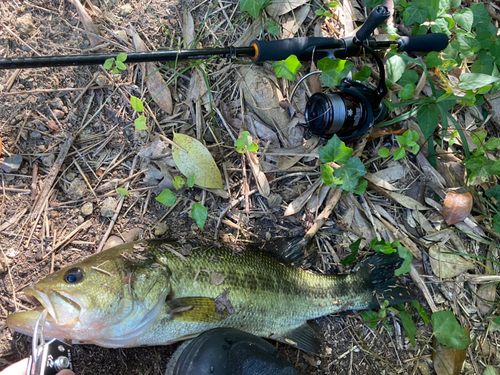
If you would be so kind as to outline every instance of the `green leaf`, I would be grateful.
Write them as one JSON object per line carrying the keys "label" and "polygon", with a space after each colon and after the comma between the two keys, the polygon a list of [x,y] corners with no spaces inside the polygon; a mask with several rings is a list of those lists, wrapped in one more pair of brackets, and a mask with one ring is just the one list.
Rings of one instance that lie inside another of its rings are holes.
{"label": "green leaf", "polygon": [[279,34],[280,30],[279,26],[277,25],[275,21],[269,21],[267,25],[267,30],[271,35],[276,36]]}
{"label": "green leaf", "polygon": [[449,6],[451,9],[455,9],[460,7],[461,3],[461,0],[449,0]]}
{"label": "green leaf", "polygon": [[407,63],[399,54],[389,53],[389,57],[387,60],[387,71],[388,77],[391,81],[396,82],[401,78],[406,68]]}
{"label": "green leaf", "polygon": [[356,257],[358,253],[362,238],[360,238],[357,240],[349,246],[350,251],[351,249],[351,254],[350,254],[346,257],[340,263],[344,265],[348,265],[353,264],[356,259]]}
{"label": "green leaf", "polygon": [[488,160],[485,156],[474,156],[476,157],[471,157],[465,161],[463,163],[467,170],[477,170],[481,168]]}
{"label": "green leaf", "polygon": [[373,329],[374,328],[378,325],[380,319],[378,313],[372,310],[367,310],[369,311],[365,311],[361,312],[361,317],[362,315],[363,320],[368,327]]}
{"label": "green leaf", "polygon": [[464,73],[460,75],[460,79],[461,83],[459,83],[458,87],[463,90],[471,90],[478,89],[482,87],[492,83],[500,80],[500,77],[494,77],[490,75],[477,73]]}
{"label": "green leaf", "polygon": [[500,185],[496,185],[486,191],[486,196],[495,198],[499,203],[500,201]]}
{"label": "green leaf", "polygon": [[427,139],[431,136],[438,125],[438,108],[436,103],[428,103],[419,106],[417,110],[417,117],[418,123],[425,139]]}
{"label": "green leaf", "polygon": [[367,6],[373,9],[374,8],[377,6],[382,4],[383,2],[383,0],[366,0],[365,2],[366,6]]}
{"label": "green leaf", "polygon": [[118,74],[120,72],[118,68],[116,67],[112,70],[111,74],[114,75]]}
{"label": "green leaf", "polygon": [[430,322],[430,320],[426,311],[420,304],[417,300],[413,300],[411,303],[411,306],[415,308],[424,321],[425,324],[429,324]]}
{"label": "green leaf", "polygon": [[401,311],[400,314],[401,319],[403,327],[413,347],[417,346],[416,345],[415,335],[416,333],[416,327],[414,323],[411,318],[411,315],[406,311]]}
{"label": "green leaf", "polygon": [[406,26],[410,26],[414,23],[423,24],[427,20],[427,16],[429,12],[428,5],[426,1],[413,1],[408,8],[404,11],[403,16]]}
{"label": "green leaf", "polygon": [[398,96],[403,100],[410,100],[413,96],[415,88],[415,85],[411,83],[409,83],[404,86],[403,90],[399,91]]}
{"label": "green leaf", "polygon": [[438,67],[439,66],[442,64],[443,60],[439,57],[439,53],[434,51],[433,52],[429,52],[425,60],[425,63],[428,68]]}
{"label": "green leaf", "polygon": [[186,184],[185,183],[185,181],[182,177],[178,176],[175,176],[173,181],[173,185],[176,190],[180,189],[182,185]]}
{"label": "green leaf", "polygon": [[372,72],[372,68],[366,65],[358,72],[353,74],[353,80],[360,81],[366,81],[370,76]]}
{"label": "green leaf", "polygon": [[294,81],[297,71],[301,68],[302,64],[300,63],[298,59],[295,55],[291,55],[285,60],[279,61],[275,61],[272,65],[276,75],[279,78],[283,77],[291,81]]}
{"label": "green leaf", "polygon": [[333,171],[334,171],[332,167],[327,164],[321,164],[320,166],[321,178],[324,184],[329,185],[330,185],[334,184]]}
{"label": "green leaf", "polygon": [[470,337],[466,334],[464,330],[457,321],[452,311],[440,311],[432,314],[431,318],[434,332],[436,338],[441,345],[447,346],[458,350],[462,350],[466,348],[470,342]]}
{"label": "green leaf", "polygon": [[169,189],[165,189],[155,198],[157,201],[168,207],[170,207],[174,205],[177,199],[177,195],[170,190]]}
{"label": "green leaf", "polygon": [[125,53],[121,53],[117,55],[116,60],[122,62],[126,61],[127,58],[127,54]]}
{"label": "green leaf", "polygon": [[472,58],[481,48],[481,45],[474,37],[466,35],[460,35],[456,34],[458,35],[457,39],[459,44],[460,51],[463,56],[468,58]]}
{"label": "green leaf", "polygon": [[265,4],[266,0],[240,0],[240,5],[241,11],[245,11],[249,13],[252,17],[257,18],[258,18],[259,15],[261,10],[263,9],[263,5]]}
{"label": "green leaf", "polygon": [[475,27],[480,24],[489,24],[491,23],[491,19],[484,3],[473,3],[470,5],[470,9],[473,14],[474,18],[472,25],[472,27]]}
{"label": "green leaf", "polygon": [[389,157],[390,153],[390,150],[387,148],[384,147],[378,150],[378,155],[383,158],[385,158]]}
{"label": "green leaf", "polygon": [[125,70],[127,69],[126,65],[122,62],[120,61],[116,61],[116,67],[120,70]]}
{"label": "green leaf", "polygon": [[355,194],[359,195],[363,195],[366,191],[368,183],[368,181],[363,178],[361,178],[358,180],[358,184],[355,190],[354,191]]}
{"label": "green leaf", "polygon": [[475,145],[479,146],[483,144],[485,140],[487,135],[487,131],[484,129],[475,129],[470,132],[470,136],[472,141]]}
{"label": "green leaf", "polygon": [[125,196],[129,194],[129,193],[126,189],[122,188],[118,188],[116,189],[117,193],[118,193],[123,196]]}
{"label": "green leaf", "polygon": [[108,58],[110,59],[106,59],[103,65],[103,67],[107,70],[111,69],[111,68],[113,65],[115,61],[115,59],[113,58]]}
{"label": "green leaf", "polygon": [[419,77],[418,73],[416,71],[412,70],[405,70],[402,75],[401,77],[397,82],[399,85],[404,86],[407,84],[414,84],[418,81]]}
{"label": "green leaf", "polygon": [[411,271],[410,265],[413,258],[413,255],[408,249],[401,245],[399,245],[398,248],[398,254],[400,258],[404,259],[403,263],[402,264],[399,268],[395,270],[395,275],[398,276],[408,273]]}
{"label": "green leaf", "polygon": [[345,60],[337,59],[333,60],[327,57],[325,57],[318,62],[318,69],[322,71],[321,77],[324,84],[329,87],[338,86],[340,85],[342,79],[346,77],[352,69],[354,65],[354,63]]}
{"label": "green leaf", "polygon": [[353,149],[346,147],[345,143],[339,139],[337,135],[335,135],[330,139],[329,139],[326,145],[318,148],[320,161],[324,163],[335,162],[339,163],[344,164],[350,159],[353,154]]}
{"label": "green leaf", "polygon": [[138,98],[134,96],[131,96],[130,98],[130,102],[133,109],[137,112],[142,112],[144,111],[144,107],[142,101]]}
{"label": "green leaf", "polygon": [[500,233],[500,214],[495,214],[493,218],[494,229],[499,235]]}
{"label": "green leaf", "polygon": [[484,147],[485,145],[486,150],[490,151],[494,150],[500,146],[500,138],[491,138],[485,143]]}
{"label": "green leaf", "polygon": [[492,320],[495,324],[500,325],[500,316],[497,317]]}
{"label": "green leaf", "polygon": [[347,192],[354,192],[358,184],[359,178],[366,174],[367,172],[365,167],[359,158],[353,157],[348,160],[345,165],[338,169],[334,170],[334,175],[337,179],[342,180],[340,187],[343,190]]}
{"label": "green leaf", "polygon": [[499,375],[499,373],[495,367],[490,365],[489,365],[487,366],[486,366],[482,375]]}
{"label": "green leaf", "polygon": [[486,166],[485,169],[486,172],[491,175],[500,175],[500,160],[498,160]]}
{"label": "green leaf", "polygon": [[403,147],[401,147],[397,149],[396,150],[394,153],[394,160],[399,160],[405,157],[406,155],[405,148]]}
{"label": "green leaf", "polygon": [[397,250],[393,248],[390,242],[382,240],[379,241],[376,237],[370,242],[370,247],[376,252],[380,252],[386,254],[390,254],[396,252]]}
{"label": "green leaf", "polygon": [[412,146],[412,152],[415,156],[420,150],[420,146],[417,144],[416,144]]}
{"label": "green leaf", "polygon": [[180,147],[173,147],[173,151],[172,155],[176,165],[184,176],[188,177],[194,173],[194,183],[202,187],[207,188],[222,189],[223,187],[221,174],[212,156],[206,147],[199,141],[187,135],[178,133],[174,133],[173,142]]}
{"label": "green leaf", "polygon": [[187,180],[187,185],[190,189],[191,188],[195,185],[194,184],[195,179],[194,181],[195,176],[194,173],[190,175]]}
{"label": "green leaf", "polygon": [[208,215],[207,210],[203,205],[197,202],[195,202],[192,207],[191,212],[191,217],[193,218],[200,229],[203,230],[206,220]]}
{"label": "green leaf", "polygon": [[148,128],[146,124],[146,117],[144,116],[140,116],[134,120],[134,124],[137,130],[148,130]]}
{"label": "green leaf", "polygon": [[472,27],[473,23],[474,16],[472,12],[469,8],[464,8],[459,12],[454,12],[453,17],[456,22],[458,26],[470,32]]}

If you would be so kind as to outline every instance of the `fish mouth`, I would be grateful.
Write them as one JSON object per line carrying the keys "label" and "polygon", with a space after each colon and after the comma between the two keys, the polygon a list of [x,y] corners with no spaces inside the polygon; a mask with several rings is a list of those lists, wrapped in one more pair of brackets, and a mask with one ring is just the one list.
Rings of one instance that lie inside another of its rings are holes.
{"label": "fish mouth", "polygon": [[35,311],[43,311],[44,308],[47,312],[47,322],[61,326],[74,325],[80,316],[82,309],[80,305],[73,299],[59,291],[53,289],[46,292],[35,287],[37,286],[30,286],[22,291],[27,295],[32,297],[43,306],[36,307]]}

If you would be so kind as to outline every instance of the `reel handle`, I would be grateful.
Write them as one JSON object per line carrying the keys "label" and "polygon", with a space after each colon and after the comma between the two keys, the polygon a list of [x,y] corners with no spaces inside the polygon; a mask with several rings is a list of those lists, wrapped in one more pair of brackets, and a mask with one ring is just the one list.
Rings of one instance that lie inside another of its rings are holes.
{"label": "reel handle", "polygon": [[356,37],[357,42],[361,42],[367,39],[373,32],[373,31],[389,18],[390,12],[388,8],[384,6],[380,5],[375,7],[368,17],[366,21],[362,26],[356,33],[355,39]]}
{"label": "reel handle", "polygon": [[447,47],[448,43],[448,38],[446,34],[440,33],[433,34],[429,34],[414,36],[403,36],[396,39],[396,41],[399,45],[398,51],[417,52],[423,52],[442,51]]}

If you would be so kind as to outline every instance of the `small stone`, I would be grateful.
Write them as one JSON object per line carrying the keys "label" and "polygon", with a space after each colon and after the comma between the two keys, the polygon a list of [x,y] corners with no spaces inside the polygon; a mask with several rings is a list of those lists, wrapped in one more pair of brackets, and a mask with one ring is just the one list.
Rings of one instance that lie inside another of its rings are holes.
{"label": "small stone", "polygon": [[273,193],[271,193],[268,198],[268,206],[271,208],[279,208],[281,204],[282,200],[282,198],[279,194]]}
{"label": "small stone", "polygon": [[67,194],[70,199],[76,200],[81,198],[84,194],[87,187],[85,183],[82,179],[76,178],[75,178],[70,185],[68,189]]}
{"label": "small stone", "polygon": [[65,113],[61,110],[55,109],[53,110],[54,116],[58,119],[62,119],[65,115]]}
{"label": "small stone", "polygon": [[119,237],[117,236],[113,235],[108,238],[103,247],[103,250],[106,250],[122,244],[125,242]]}
{"label": "small stone", "polygon": [[120,16],[124,17],[128,17],[132,12],[133,11],[133,7],[129,4],[124,4],[119,8],[119,12]]}
{"label": "small stone", "polygon": [[16,155],[5,159],[3,163],[2,164],[2,169],[7,173],[18,171],[20,167],[23,160],[22,156],[20,155]]}
{"label": "small stone", "polygon": [[122,234],[124,240],[128,243],[128,242],[132,242],[138,240],[142,235],[144,231],[142,228],[134,228]]}
{"label": "small stone", "polygon": [[114,197],[109,197],[104,200],[101,210],[101,216],[110,218],[114,215],[116,207],[118,202],[117,201]]}
{"label": "small stone", "polygon": [[48,128],[49,128],[53,131],[57,131],[56,132],[60,130],[59,126],[58,125],[54,120],[49,120],[47,124]]}
{"label": "small stone", "polygon": [[160,236],[166,233],[168,229],[168,225],[166,223],[160,222],[156,224],[154,228],[154,232],[155,236]]}
{"label": "small stone", "polygon": [[31,34],[33,31],[35,27],[32,17],[30,13],[27,13],[17,19],[16,22],[16,28],[22,33],[27,34]]}
{"label": "small stone", "polygon": [[14,249],[15,248],[8,248],[10,249],[6,250],[5,255],[10,258],[15,258],[19,253],[19,251]]}
{"label": "small stone", "polygon": [[82,206],[81,211],[84,216],[87,216],[92,215],[93,211],[93,206],[92,202],[87,202]]}
{"label": "small stone", "polygon": [[45,126],[41,125],[39,125],[38,128],[39,131],[43,132],[47,131],[47,128]]}
{"label": "small stone", "polygon": [[42,158],[42,164],[50,168],[51,167],[53,166],[55,159],[55,154],[51,154]]}
{"label": "small stone", "polygon": [[126,31],[124,30],[117,30],[116,33],[117,36],[121,39],[126,42],[128,42],[128,36]]}
{"label": "small stone", "polygon": [[33,139],[37,139],[41,138],[41,133],[37,131],[32,131],[30,134],[30,138]]}
{"label": "small stone", "polygon": [[66,175],[66,179],[69,181],[73,181],[76,177],[76,173],[72,172],[67,172]]}
{"label": "small stone", "polygon": [[106,76],[102,74],[100,74],[96,77],[95,81],[100,88],[103,88],[109,84],[109,82]]}
{"label": "small stone", "polygon": [[85,221],[83,217],[79,215],[77,218],[77,224],[81,224]]}

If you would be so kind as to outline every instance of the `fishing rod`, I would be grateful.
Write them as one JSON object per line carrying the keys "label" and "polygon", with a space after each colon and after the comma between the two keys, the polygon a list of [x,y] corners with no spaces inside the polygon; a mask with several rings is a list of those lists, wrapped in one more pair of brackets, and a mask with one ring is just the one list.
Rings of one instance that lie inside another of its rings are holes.
{"label": "fishing rod", "polygon": [[[333,59],[344,59],[368,52],[375,60],[379,69],[380,77],[377,89],[345,77],[338,89],[339,93],[329,94],[319,93],[314,95],[309,99],[305,115],[307,124],[312,133],[327,137],[337,134],[341,140],[350,140],[360,136],[376,123],[383,121],[389,113],[382,100],[387,92],[383,62],[375,51],[395,46],[398,52],[421,52],[442,51],[448,44],[448,36],[440,33],[415,36],[403,36],[393,40],[379,40],[370,36],[376,28],[386,21],[390,14],[387,7],[380,5],[373,9],[366,21],[354,36],[340,39],[320,37],[303,37],[269,41],[253,40],[248,47],[236,47],[196,49],[128,53],[125,63],[137,63],[161,61],[165,62],[207,59],[213,57],[226,58],[230,60],[237,58],[248,58],[254,63],[283,60],[294,54],[301,61],[318,61],[326,57]],[[16,69],[88,65],[103,65],[107,59],[118,57],[119,52],[106,54],[29,57],[25,58],[0,58],[0,69]]]}

